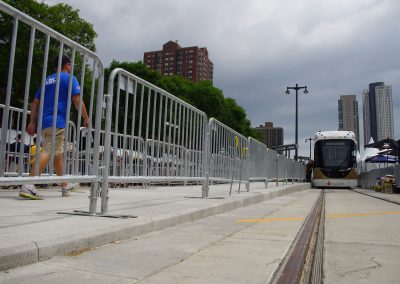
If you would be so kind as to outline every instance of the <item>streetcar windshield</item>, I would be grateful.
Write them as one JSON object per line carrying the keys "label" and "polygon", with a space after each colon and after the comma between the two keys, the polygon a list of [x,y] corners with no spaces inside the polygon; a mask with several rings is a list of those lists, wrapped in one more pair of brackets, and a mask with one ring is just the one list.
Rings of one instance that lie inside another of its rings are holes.
{"label": "streetcar windshield", "polygon": [[355,147],[355,143],[351,140],[321,140],[316,142],[315,147],[315,167],[323,168],[327,170],[346,170],[354,166],[355,160],[354,151]]}

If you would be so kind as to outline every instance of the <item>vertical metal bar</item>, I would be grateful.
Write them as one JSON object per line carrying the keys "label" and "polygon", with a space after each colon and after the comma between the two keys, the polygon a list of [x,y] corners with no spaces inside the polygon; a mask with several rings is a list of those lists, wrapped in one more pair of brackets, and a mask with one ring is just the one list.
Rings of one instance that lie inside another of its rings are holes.
{"label": "vertical metal bar", "polygon": [[[71,66],[68,85],[67,101],[66,120],[67,124],[70,120],[71,102],[71,100],[72,86],[74,73],[75,61],[76,50],[74,48],[72,51]],[[70,139],[68,131],[67,131],[65,136],[64,151],[64,159],[66,158],[67,154],[67,144]],[[75,153],[76,156],[72,155],[75,159],[77,161],[79,157],[79,146],[80,144],[78,140],[75,148],[77,149]],[[72,169],[73,174],[77,175],[78,173],[78,163],[74,163],[76,164],[73,164],[73,171]],[[74,138],[78,137],[77,131],[79,131],[80,130],[75,127],[75,136]],[[63,169],[63,174],[65,174],[65,169]],[[71,141],[75,141],[77,140],[73,140]]]}
{"label": "vertical metal bar", "polygon": [[154,150],[155,144],[155,133],[157,114],[157,105],[158,93],[155,89],[154,94],[153,114],[152,127],[151,146],[151,154],[150,152],[151,157],[150,166],[152,170],[150,174],[151,175],[153,176],[155,174],[154,171],[155,162],[154,159],[155,159],[154,155],[155,149]]}
{"label": "vertical metal bar", "polygon": [[112,164],[113,164],[112,168],[113,170],[112,175],[115,176],[117,175],[117,157],[118,147],[119,119],[119,111],[120,99],[121,83],[122,79],[121,76],[122,76],[119,72],[118,77],[118,81],[116,101],[115,105],[114,124],[114,132],[112,150],[113,148],[112,155]]}
{"label": "vertical metal bar", "polygon": [[189,175],[193,175],[191,174],[195,172],[192,169],[194,165],[193,166],[192,157],[191,159],[192,152],[188,144],[188,140],[189,134],[188,136],[189,118],[189,114],[190,110],[187,108],[185,109],[184,126],[183,128],[184,132],[184,140],[183,142],[185,147],[186,147],[188,154],[188,159],[191,166],[190,165],[189,171]]}
{"label": "vertical metal bar", "polygon": [[[76,126],[78,131],[77,132],[77,140],[79,144],[77,145],[78,149],[80,148],[81,134],[81,130],[80,132],[81,126],[82,107],[83,103],[84,92],[86,65],[86,56],[84,53],[82,60],[82,65],[80,83],[80,98],[78,106],[77,117],[77,121]],[[87,154],[85,158],[87,159],[88,153],[89,152],[86,152]],[[86,163],[86,168],[87,170],[88,163]],[[71,87],[72,88],[72,84]],[[72,89],[71,90],[72,93]]]}
{"label": "vertical metal bar", "polygon": [[50,173],[54,173],[54,158],[55,140],[56,126],[58,110],[59,91],[60,87],[60,78],[62,59],[64,46],[63,42],[60,42],[60,46],[59,50],[57,67],[56,76],[56,83],[54,99],[53,110],[52,124],[51,139],[51,148],[52,150],[50,154],[49,171]]}
{"label": "vertical metal bar", "polygon": [[204,198],[208,197],[209,186],[209,182],[210,174],[209,175],[210,167],[210,158],[209,158],[211,155],[210,134],[212,130],[212,121],[211,119],[207,125],[207,130],[205,138],[205,154],[204,154],[206,161],[205,160],[204,170],[205,178],[203,182],[202,189],[202,198]]}
{"label": "vertical metal bar", "polygon": [[173,109],[173,127],[171,131],[172,133],[172,154],[171,152],[172,158],[172,166],[173,164],[172,171],[172,175],[176,176],[177,174],[177,151],[176,153],[177,148],[176,141],[175,142],[176,134],[177,130],[176,132],[177,123],[176,119],[177,113],[177,102],[175,101],[173,101],[172,108],[170,109]]}
{"label": "vertical metal bar", "polygon": [[[14,20],[10,50],[9,67],[8,72],[7,85],[5,105],[5,109],[3,111],[2,125],[4,126],[8,125],[9,112],[11,96],[14,66],[15,53],[17,37],[18,29],[18,24],[19,20],[15,15]],[[4,154],[6,147],[7,139],[4,139],[4,137],[7,137],[7,131],[6,127],[2,127],[2,135],[3,139],[1,139],[1,150]],[[0,159],[0,176],[4,176],[4,159]]]}
{"label": "vertical metal bar", "polygon": [[192,142],[193,140],[193,119],[192,121],[193,115],[193,110],[190,109],[189,111],[188,126],[188,139],[189,143],[188,147],[191,151],[191,160],[193,164],[193,172],[196,173],[197,171],[197,167],[196,162],[194,156],[194,150]]}
{"label": "vertical metal bar", "polygon": [[178,106],[177,123],[176,121],[177,127],[177,142],[176,142],[179,148],[178,149],[178,153],[177,158],[179,162],[178,174],[176,175],[181,176],[185,176],[186,178],[186,175],[184,175],[185,162],[184,157],[184,152],[183,150],[184,148],[181,142],[182,122],[181,124],[182,120],[181,114],[182,116],[182,110],[183,106],[179,103]]}
{"label": "vertical metal bar", "polygon": [[[133,164],[135,144],[134,127],[134,116],[132,116],[131,123],[131,132],[129,142],[130,140],[130,145],[128,150],[129,156],[129,161],[128,159],[129,165],[129,171],[128,175],[133,175]],[[127,86],[128,84],[128,90],[132,82],[132,108],[133,106],[133,102],[135,95],[135,86],[129,77],[128,76],[128,81]],[[127,105],[128,113],[130,109],[128,104]]]}
{"label": "vertical metal bar", "polygon": [[[194,124],[193,122],[194,130],[194,154],[198,149],[198,113],[194,113]],[[196,174],[198,174],[200,167],[198,159],[198,157],[195,153],[194,159],[197,166],[196,167]]]}
{"label": "vertical metal bar", "polygon": [[170,164],[172,160],[171,147],[172,121],[172,117],[173,111],[172,113],[174,102],[171,98],[170,100],[169,108],[168,123],[168,136],[167,153],[168,151],[167,158],[167,176],[169,176],[171,175],[170,168]]}
{"label": "vertical metal bar", "polygon": [[[138,82],[135,80],[134,88],[133,92],[132,117],[132,129],[131,134],[134,138],[135,136],[136,116],[136,103],[138,86]],[[135,167],[136,167],[136,175],[139,175],[139,168],[140,154],[144,155],[143,154],[141,151],[140,145],[139,144],[140,140],[139,139],[141,138],[137,138],[137,149],[136,149],[138,156]]]}
{"label": "vertical metal bar", "polygon": [[147,176],[148,170],[148,140],[149,134],[150,114],[151,96],[152,89],[149,87],[148,88],[147,97],[148,95],[147,102],[146,119],[145,138],[145,151],[144,168],[143,175],[146,176]]}
{"label": "vertical metal bar", "polygon": [[[44,59],[43,67],[42,72],[41,88],[40,97],[39,111],[37,119],[38,120],[37,125],[37,137],[42,137],[41,133],[42,133],[43,112],[44,102],[44,97],[46,82],[46,77],[48,61],[49,51],[50,39],[50,35],[47,35],[46,39],[46,43]],[[36,151],[35,165],[34,170],[34,175],[37,176],[39,175],[39,169],[38,164],[40,151]]]}
{"label": "vertical metal bar", "polygon": [[[145,91],[145,87],[142,83],[141,85],[142,89],[141,87],[140,101],[139,116],[138,133],[138,137],[139,139],[143,139],[142,134],[142,127],[143,109],[144,95]],[[146,154],[147,152],[145,148],[144,147],[143,156],[144,154],[142,168],[142,174],[144,171],[145,160],[147,159]],[[144,188],[145,187],[145,183],[143,183]],[[143,146],[146,147],[146,145]]]}
{"label": "vertical metal bar", "polygon": [[202,139],[202,150],[201,154],[202,158],[202,171],[199,177],[205,177],[206,172],[207,156],[206,149],[207,145],[207,141],[206,137],[207,133],[207,119],[203,114],[202,125],[203,132]]}
{"label": "vertical metal bar", "polygon": [[161,172],[160,173],[162,163],[161,158],[160,152],[161,146],[161,125],[163,109],[163,99],[164,97],[161,92],[160,94],[159,107],[159,112],[158,129],[157,148],[156,154],[157,160],[156,159],[157,165],[156,174],[157,176],[161,176],[162,175]]}
{"label": "vertical metal bar", "polygon": [[144,99],[145,87],[143,84],[142,87],[140,98],[140,103],[139,118],[138,133],[138,137],[142,138],[142,130],[143,106]]}
{"label": "vertical metal bar", "polygon": [[162,154],[162,175],[166,175],[166,171],[165,173],[167,163],[166,159],[168,158],[166,154],[165,147],[167,142],[166,139],[166,127],[168,108],[168,101],[169,99],[166,95],[165,97],[165,101],[164,116],[163,131],[163,135]]}
{"label": "vertical metal bar", "polygon": [[185,166],[184,171],[184,175],[187,177],[191,176],[189,169],[189,161],[190,161],[189,157],[190,153],[185,142],[185,138],[186,132],[185,133],[186,123],[186,118],[187,108],[186,106],[182,106],[181,126],[181,133],[180,131],[181,136],[181,140],[180,142],[184,149],[185,149],[184,155],[184,162]]}
{"label": "vertical metal bar", "polygon": [[[23,113],[22,124],[22,141],[25,141],[26,130],[27,126],[27,118],[28,108],[29,94],[31,75],[32,64],[34,45],[35,37],[35,33],[36,31],[34,27],[31,27],[30,40],[29,44],[28,59],[26,75],[25,87],[24,94]],[[22,172],[21,166],[19,169],[19,176],[21,176],[22,175],[21,170]],[[28,170],[29,172],[30,159],[28,159]],[[30,158],[30,155],[27,156]]]}
{"label": "vertical metal bar", "polygon": [[121,154],[121,175],[125,177],[125,157],[130,153],[125,151],[127,151],[126,143],[128,122],[128,117],[129,111],[128,113],[129,101],[129,85],[130,81],[129,77],[126,77],[125,80],[126,87],[125,98],[124,118],[123,133],[123,143]]}
{"label": "vertical metal bar", "polygon": [[[95,126],[94,141],[94,145],[93,149],[100,149],[100,131],[102,123],[101,120],[102,113],[103,91],[104,73],[99,67],[98,90],[97,94],[96,111]],[[108,209],[108,168],[103,172],[102,189],[101,214],[107,213]],[[91,189],[89,199],[90,199],[89,214],[95,214],[97,209],[98,186],[99,186],[98,182],[93,182],[91,185]],[[92,175],[101,176],[99,168],[99,163],[100,151],[94,151],[93,156],[94,154],[93,160]],[[109,167],[109,151],[104,147],[103,155],[107,153],[108,161],[104,164]],[[107,134],[110,133],[110,125],[107,126],[107,119],[105,129],[108,130]],[[107,116],[110,123],[111,121],[111,113],[107,113],[106,118]],[[111,100],[111,104],[107,110],[112,110],[112,98]],[[105,139],[109,139],[110,135],[106,135],[108,138]],[[109,141],[108,143],[108,150],[109,148]]]}
{"label": "vertical metal bar", "polygon": [[90,104],[89,113],[89,120],[91,123],[93,116],[93,106],[94,102],[95,84],[96,67],[97,67],[95,60],[93,60],[92,71],[91,85],[90,94],[90,99],[89,106]]}
{"label": "vertical metal bar", "polygon": [[[89,174],[89,169],[91,153],[90,152],[92,142],[92,124],[94,105],[95,82],[96,67],[97,67],[95,60],[93,60],[92,70],[91,87],[90,92],[89,113],[89,125],[86,131],[87,131],[86,144],[85,167],[86,165],[85,172]],[[82,99],[83,101],[83,96]]]}

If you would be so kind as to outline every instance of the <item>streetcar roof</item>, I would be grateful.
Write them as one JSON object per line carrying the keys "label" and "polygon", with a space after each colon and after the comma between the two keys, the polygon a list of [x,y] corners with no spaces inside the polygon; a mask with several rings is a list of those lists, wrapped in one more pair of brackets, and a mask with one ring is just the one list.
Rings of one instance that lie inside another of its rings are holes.
{"label": "streetcar roof", "polygon": [[355,141],[355,133],[352,131],[319,131],[315,134],[314,139],[315,141],[329,139],[347,139]]}

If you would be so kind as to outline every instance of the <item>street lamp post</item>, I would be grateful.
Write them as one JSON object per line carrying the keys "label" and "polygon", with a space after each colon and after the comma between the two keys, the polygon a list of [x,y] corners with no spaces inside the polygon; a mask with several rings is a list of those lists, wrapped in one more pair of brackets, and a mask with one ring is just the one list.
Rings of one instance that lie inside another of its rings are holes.
{"label": "street lamp post", "polygon": [[310,152],[309,156],[309,160],[311,160],[311,142],[313,139],[314,138],[310,137],[306,139],[305,140],[306,144],[308,140],[310,143],[310,145],[309,152],[310,150],[309,154]]}
{"label": "street lamp post", "polygon": [[298,90],[304,89],[304,94],[306,94],[308,93],[307,86],[298,86],[298,84],[297,83],[295,87],[287,87],[285,94],[289,95],[290,93],[289,89],[290,90],[295,90],[296,100],[296,106],[295,111],[296,109],[295,126],[295,143],[296,147],[295,152],[295,160],[298,160]]}

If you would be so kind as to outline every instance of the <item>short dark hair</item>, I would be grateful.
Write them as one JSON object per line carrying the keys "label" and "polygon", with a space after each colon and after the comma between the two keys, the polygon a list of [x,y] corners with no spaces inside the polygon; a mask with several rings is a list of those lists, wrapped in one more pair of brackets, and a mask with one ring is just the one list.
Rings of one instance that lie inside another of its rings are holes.
{"label": "short dark hair", "polygon": [[[63,55],[61,61],[61,68],[63,68],[66,64],[70,64],[71,62],[70,58],[66,55]],[[58,61],[59,57],[57,57],[59,56],[55,57],[54,64],[54,68],[57,68],[58,66]]]}

